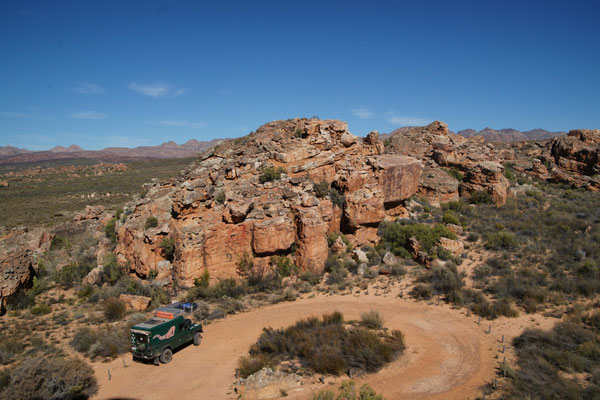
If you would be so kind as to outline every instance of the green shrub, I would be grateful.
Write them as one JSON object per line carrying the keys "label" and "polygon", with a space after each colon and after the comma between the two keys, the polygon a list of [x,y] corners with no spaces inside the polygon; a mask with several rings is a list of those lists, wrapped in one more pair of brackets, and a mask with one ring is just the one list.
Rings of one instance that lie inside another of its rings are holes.
{"label": "green shrub", "polygon": [[454,167],[450,168],[443,168],[441,169],[447,173],[447,174],[451,176],[457,180],[461,182],[464,180],[464,175],[461,171]]}
{"label": "green shrub", "polygon": [[362,385],[357,395],[356,390],[356,384],[352,381],[348,381],[341,384],[337,398],[332,390],[322,390],[312,396],[312,400],[385,400],[383,396],[378,394],[367,384]]}
{"label": "green shrub", "polygon": [[103,269],[101,275],[103,281],[114,285],[124,274],[124,270],[122,266],[117,263],[116,259],[116,255],[113,253],[109,253],[104,260]]}
{"label": "green shrub", "polygon": [[47,314],[51,312],[51,308],[48,304],[44,303],[39,303],[31,309],[31,313],[36,316],[39,316]]}
{"label": "green shrub", "polygon": [[54,272],[53,276],[53,280],[58,284],[64,288],[72,288],[75,284],[79,284],[82,280],[96,265],[90,263],[84,262],[78,262],[76,263],[68,264],[59,269]]}
{"label": "green shrub", "polygon": [[456,214],[451,211],[448,211],[444,213],[442,219],[445,224],[449,224],[460,225],[460,221],[456,215]]}
{"label": "green shrub", "polygon": [[280,176],[285,172],[284,168],[280,167],[275,167],[271,165],[265,167],[261,170],[261,174],[259,177],[259,181],[264,184],[264,183],[278,180],[282,177]]}
{"label": "green shrub", "polygon": [[225,194],[223,190],[219,190],[215,195],[215,202],[219,203],[217,204],[222,204],[225,202],[226,198]]}
{"label": "green shrub", "polygon": [[109,222],[106,224],[105,229],[105,236],[110,239],[112,243],[116,243],[117,241],[117,237],[116,233],[115,226],[117,219],[117,217],[110,219]]}
{"label": "green shrub", "polygon": [[286,277],[297,274],[299,269],[293,262],[292,258],[285,256],[273,256],[269,259],[275,266],[275,272],[281,277]]}
{"label": "green shrub", "polygon": [[117,298],[109,298],[105,300],[101,304],[105,318],[110,321],[118,320],[122,319],[125,315],[126,311],[126,307],[125,302]]}
{"label": "green shrub", "polygon": [[409,238],[414,237],[419,241],[422,250],[429,252],[439,241],[442,236],[451,239],[456,239],[456,235],[446,227],[440,224],[432,226],[424,224],[404,224],[395,222],[383,225],[381,237],[385,246],[390,248],[391,251],[396,255],[405,257],[409,256],[408,250]]}
{"label": "green shrub", "polygon": [[512,232],[500,231],[493,233],[489,234],[486,238],[486,248],[494,250],[509,250],[515,248],[517,245],[517,238]]}
{"label": "green shrub", "polygon": [[32,356],[25,359],[9,371],[11,383],[0,392],[0,397],[7,400],[34,399],[86,399],[97,393],[97,382],[92,368],[82,360],[75,358],[61,358],[57,357],[47,358]]}
{"label": "green shrub", "polygon": [[165,237],[160,241],[160,246],[162,250],[162,252],[166,260],[173,261],[175,252],[175,241],[173,238],[169,237]]}
{"label": "green shrub", "polygon": [[88,352],[93,344],[96,343],[97,339],[96,333],[91,329],[87,327],[83,327],[78,329],[75,333],[70,343],[70,344],[75,350],[84,354]]}
{"label": "green shrub", "polygon": [[145,222],[145,229],[149,229],[158,227],[158,220],[156,217],[152,216],[151,216],[147,218]]}
{"label": "green shrub", "polygon": [[275,365],[282,361],[289,360],[298,360],[312,371],[317,373],[339,375],[348,372],[349,366],[361,369],[367,372],[374,372],[393,360],[405,350],[404,335],[398,331],[388,333],[371,331],[363,328],[347,327],[343,324],[343,317],[340,312],[320,319],[313,317],[304,319],[285,329],[279,329],[265,328],[256,343],[250,348],[250,358],[244,359],[243,363],[255,367],[247,369],[251,371],[263,365]]}
{"label": "green shrub", "polygon": [[471,193],[470,199],[469,199],[471,203],[480,205],[483,204],[493,204],[493,199],[490,193],[485,191],[477,191],[479,192],[475,192]]}

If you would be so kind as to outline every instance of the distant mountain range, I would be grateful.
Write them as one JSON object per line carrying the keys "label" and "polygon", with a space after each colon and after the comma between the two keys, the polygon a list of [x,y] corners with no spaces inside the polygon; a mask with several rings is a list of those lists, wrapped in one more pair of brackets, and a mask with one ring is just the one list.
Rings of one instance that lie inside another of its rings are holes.
{"label": "distant mountain range", "polygon": [[133,148],[117,147],[111,147],[99,150],[85,150],[78,146],[74,145],[67,147],[57,146],[48,150],[42,151],[35,151],[9,146],[0,146],[0,164],[7,164],[44,161],[65,159],[88,158],[112,162],[156,159],[192,157],[197,155],[201,152],[213,147],[223,139],[216,139],[209,141],[199,141],[192,139],[183,144],[178,144],[172,141],[166,142],[156,146],[142,146]]}
{"label": "distant mountain range", "polygon": [[497,130],[487,127],[480,131],[469,129],[458,131],[457,134],[465,137],[482,136],[486,142],[508,142],[521,141],[542,140],[551,139],[552,137],[564,135],[567,133],[562,131],[556,132],[549,131],[542,129],[535,129],[527,131],[520,131],[513,129],[503,129]]}

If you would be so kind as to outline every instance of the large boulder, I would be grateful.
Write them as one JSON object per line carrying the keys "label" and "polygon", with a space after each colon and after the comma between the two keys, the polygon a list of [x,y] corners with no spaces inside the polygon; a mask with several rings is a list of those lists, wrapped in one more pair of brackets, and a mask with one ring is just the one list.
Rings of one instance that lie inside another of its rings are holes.
{"label": "large boulder", "polygon": [[125,303],[127,310],[135,310],[141,312],[147,310],[148,306],[150,305],[151,299],[150,297],[134,295],[126,294],[122,294],[118,297]]}
{"label": "large boulder", "polygon": [[383,190],[383,201],[386,203],[392,203],[404,200],[412,196],[417,192],[422,169],[422,163],[418,160],[414,158],[401,155],[391,154],[385,154],[374,158],[373,162],[377,170],[377,173],[380,179],[380,184]]}
{"label": "large boulder", "polygon": [[459,199],[459,181],[440,168],[425,167],[423,171],[421,178],[419,193],[425,197],[433,205],[438,206],[442,203],[450,201],[454,201]]}

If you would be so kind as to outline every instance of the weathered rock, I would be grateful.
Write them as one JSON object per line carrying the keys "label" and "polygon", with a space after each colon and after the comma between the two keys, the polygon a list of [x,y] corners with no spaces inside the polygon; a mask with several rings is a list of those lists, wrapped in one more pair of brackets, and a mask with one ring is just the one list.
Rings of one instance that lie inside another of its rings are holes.
{"label": "weathered rock", "polygon": [[328,224],[324,222],[319,212],[314,208],[297,208],[296,221],[298,241],[299,241],[296,253],[296,263],[301,269],[311,271],[320,272],[323,270],[328,254],[327,232]]}
{"label": "weathered rock", "polygon": [[503,174],[504,168],[500,163],[488,161],[478,164],[468,171],[460,187],[461,196],[468,198],[475,192],[486,192],[490,194],[494,202],[497,206],[501,206],[506,203],[507,195],[507,190],[510,184],[508,180]]}
{"label": "weathered rock", "polygon": [[388,203],[393,202],[397,202],[407,199],[417,192],[422,169],[422,165],[419,160],[409,157],[398,155],[385,154],[377,157],[374,161],[377,169],[379,169],[378,174],[381,180],[381,184],[383,191],[384,202]]}
{"label": "weathered rock", "polygon": [[368,259],[367,255],[360,249],[356,249],[352,252],[357,263],[368,263],[369,260]]}
{"label": "weathered rock", "polygon": [[280,398],[283,393],[288,393],[293,392],[301,386],[302,382],[300,375],[294,374],[290,374],[279,371],[275,372],[270,368],[264,368],[244,379],[239,379],[235,385],[237,394],[240,399],[251,400],[259,400]]}
{"label": "weathered rock", "polygon": [[451,231],[457,235],[462,235],[463,233],[463,229],[461,226],[453,224],[446,224],[446,227]]}
{"label": "weathered rock", "polygon": [[461,255],[464,251],[464,244],[459,240],[454,240],[443,237],[441,237],[439,243],[440,247],[448,251],[454,255],[457,256]]}
{"label": "weathered rock", "polygon": [[357,142],[358,138],[355,136],[348,132],[344,132],[341,137],[340,139],[341,143],[346,147],[349,147],[353,145]]}
{"label": "weathered rock", "polygon": [[223,213],[223,220],[228,223],[232,224],[236,224],[244,221],[247,215],[253,206],[252,202],[243,201],[228,202]]}
{"label": "weathered rock", "polygon": [[93,219],[98,220],[103,218],[105,211],[105,207],[101,205],[92,206],[88,205],[83,212],[76,215],[74,219],[76,221],[91,220]]}
{"label": "weathered rock", "polygon": [[347,195],[346,200],[347,204],[345,210],[345,216],[350,226],[356,229],[361,225],[367,225],[379,223],[385,216],[383,193],[378,186],[373,185],[358,190]]}
{"label": "weathered rock", "polygon": [[102,274],[104,270],[104,266],[102,265],[98,265],[98,266],[94,268],[83,278],[82,283],[85,285],[97,285],[101,283],[102,281]]}
{"label": "weathered rock", "polygon": [[296,237],[295,229],[291,220],[284,217],[278,217],[260,222],[253,225],[252,235],[252,247],[255,253],[260,255],[271,254],[289,249],[294,242]]}
{"label": "weathered rock", "polygon": [[145,311],[148,307],[151,301],[151,298],[144,296],[133,295],[127,294],[121,294],[119,297],[125,304],[128,310]]}
{"label": "weathered rock", "polygon": [[439,168],[426,167],[423,171],[421,178],[419,193],[425,197],[432,205],[436,206],[449,201],[455,201],[459,199],[459,182],[443,170]]}

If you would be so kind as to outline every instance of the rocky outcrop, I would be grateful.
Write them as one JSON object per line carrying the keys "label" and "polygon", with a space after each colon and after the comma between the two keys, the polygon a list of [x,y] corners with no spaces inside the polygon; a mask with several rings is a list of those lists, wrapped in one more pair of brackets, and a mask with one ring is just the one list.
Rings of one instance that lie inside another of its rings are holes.
{"label": "rocky outcrop", "polygon": [[[451,133],[445,123],[439,121],[435,121],[426,127],[409,127],[399,129],[391,133],[387,140],[386,153],[404,154],[413,157],[422,161],[425,169],[420,184],[419,192],[434,204],[457,199],[459,195],[469,197],[471,190],[480,190],[493,191],[498,205],[504,204],[506,195],[500,194],[507,191],[509,184],[507,180],[497,179],[493,182],[486,182],[487,176],[477,178],[477,174],[486,173],[481,168],[482,163],[491,162],[500,163],[514,158],[514,150],[508,146],[497,148],[493,144],[485,143],[482,137],[478,136],[467,138]],[[458,191],[458,182],[442,175],[441,167],[456,168],[464,174],[470,175],[473,182],[479,182],[479,185],[460,185],[462,190]]]}
{"label": "rocky outcrop", "polygon": [[[169,182],[148,184],[146,197],[130,205],[125,220],[117,224],[118,240],[116,252],[119,263],[128,263],[132,272],[141,277],[155,276],[167,285],[170,278],[183,287],[189,286],[207,270],[212,278],[237,277],[236,266],[244,253],[253,258],[256,266],[269,265],[269,258],[274,254],[290,256],[301,269],[321,271],[328,256],[327,234],[343,232],[353,245],[373,244],[378,241],[377,226],[385,219],[409,214],[403,203],[421,189],[433,194],[442,202],[457,197],[458,183],[438,174],[440,165],[433,157],[445,148],[445,165],[457,164],[467,168],[475,166],[494,150],[491,146],[450,134],[445,124],[438,122],[424,128],[392,135],[386,149],[377,132],[371,132],[364,140],[349,133],[346,123],[334,120],[291,119],[265,124],[246,137],[226,141],[201,155],[199,160]],[[175,250],[168,261],[160,245],[168,237],[175,242]],[[158,227],[146,229],[146,221],[151,217],[156,218]],[[477,156],[466,155],[470,145],[478,148]],[[424,165],[429,173],[427,179],[421,178]],[[483,175],[481,181],[471,180],[483,186],[487,184]]]}
{"label": "rocky outcrop", "polygon": [[474,193],[483,192],[488,193],[497,206],[504,205],[506,202],[509,184],[508,179],[503,175],[504,167],[500,163],[488,161],[480,163],[469,170],[460,186],[460,190],[461,196],[468,198]]}
{"label": "rocky outcrop", "polygon": [[0,313],[3,312],[7,298],[13,295],[23,286],[29,283],[37,270],[37,265],[35,261],[36,255],[48,249],[50,245],[53,235],[39,230],[30,231],[25,228],[16,228],[8,232],[4,230],[0,231]]}
{"label": "rocky outcrop", "polygon": [[550,143],[550,158],[556,166],[550,172],[551,180],[570,184],[577,187],[583,187],[592,190],[600,191],[600,130],[579,129],[577,130],[571,130],[566,136],[554,138]]}

